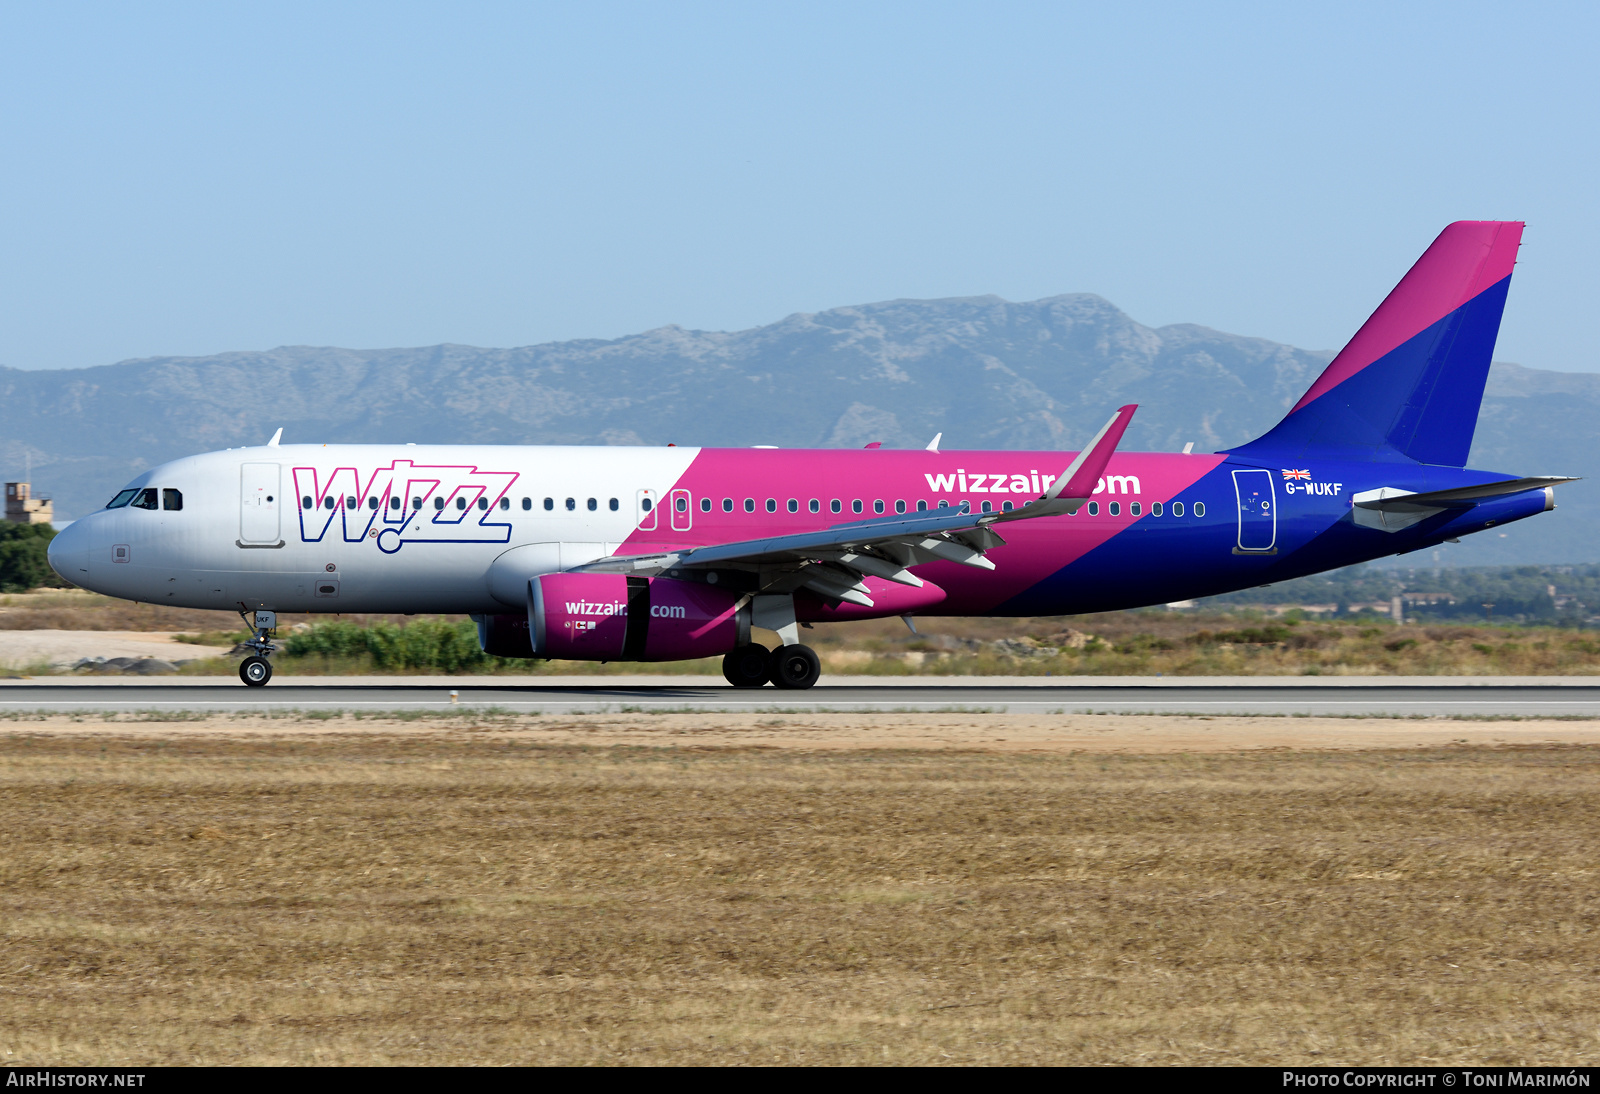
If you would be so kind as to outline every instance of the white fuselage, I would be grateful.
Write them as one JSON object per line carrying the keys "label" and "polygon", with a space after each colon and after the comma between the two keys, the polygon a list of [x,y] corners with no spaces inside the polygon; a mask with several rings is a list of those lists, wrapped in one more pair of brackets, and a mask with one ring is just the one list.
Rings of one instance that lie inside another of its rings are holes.
{"label": "white fuselage", "polygon": [[[129,490],[154,489],[155,509],[129,504],[97,511],[71,524],[51,542],[51,562],[58,572],[80,586],[118,598],[196,608],[303,612],[490,613],[525,611],[527,576],[569,567],[610,553],[642,527],[653,526],[654,508],[699,451],[691,448],[356,445],[302,445],[237,449],[181,459],[149,470],[128,483]],[[172,490],[181,496],[181,509],[169,509]]]}

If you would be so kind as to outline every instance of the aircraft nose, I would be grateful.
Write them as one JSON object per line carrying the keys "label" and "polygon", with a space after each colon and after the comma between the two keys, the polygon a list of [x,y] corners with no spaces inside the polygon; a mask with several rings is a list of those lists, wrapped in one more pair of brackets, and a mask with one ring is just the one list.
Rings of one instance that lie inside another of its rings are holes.
{"label": "aircraft nose", "polygon": [[82,521],[76,521],[57,533],[50,541],[47,548],[47,560],[52,570],[63,579],[75,585],[85,585],[89,575],[89,534]]}

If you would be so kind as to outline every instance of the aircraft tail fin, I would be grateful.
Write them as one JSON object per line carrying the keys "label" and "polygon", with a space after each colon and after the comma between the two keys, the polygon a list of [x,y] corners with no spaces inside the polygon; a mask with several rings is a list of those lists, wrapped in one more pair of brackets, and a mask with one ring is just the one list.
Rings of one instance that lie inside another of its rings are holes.
{"label": "aircraft tail fin", "polygon": [[1524,223],[1462,220],[1448,225],[1300,400],[1270,433],[1230,452],[1263,458],[1296,460],[1319,455],[1347,459],[1400,460],[1459,467],[1466,464]]}

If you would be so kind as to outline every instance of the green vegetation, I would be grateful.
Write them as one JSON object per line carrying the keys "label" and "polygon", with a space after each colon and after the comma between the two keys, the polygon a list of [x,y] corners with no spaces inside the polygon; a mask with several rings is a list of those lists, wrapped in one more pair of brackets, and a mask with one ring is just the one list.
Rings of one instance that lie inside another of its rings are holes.
{"label": "green vegetation", "polygon": [[290,660],[315,660],[346,666],[364,665],[379,671],[435,671],[447,673],[488,671],[513,665],[525,666],[529,663],[487,655],[480,648],[475,624],[466,620],[419,619],[404,627],[383,620],[366,626],[346,621],[325,622],[288,636],[281,648]]}
{"label": "green vegetation", "polygon": [[22,592],[41,587],[62,587],[66,585],[49,567],[47,559],[47,546],[56,533],[49,524],[18,524],[6,522],[0,524],[0,592]]}
{"label": "green vegetation", "polygon": [[1442,622],[1471,620],[1579,627],[1600,619],[1600,565],[1378,568],[1365,564],[1208,598],[1200,602],[1205,608],[1222,609],[1272,604],[1335,605],[1342,616],[1368,605],[1388,602],[1397,595],[1407,599],[1403,609],[1408,619]]}

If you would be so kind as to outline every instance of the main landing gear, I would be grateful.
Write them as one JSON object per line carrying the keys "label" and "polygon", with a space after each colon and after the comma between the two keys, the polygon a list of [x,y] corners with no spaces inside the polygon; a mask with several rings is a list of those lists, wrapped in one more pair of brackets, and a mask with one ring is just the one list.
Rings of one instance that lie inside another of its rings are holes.
{"label": "main landing gear", "polygon": [[771,651],[757,644],[747,644],[727,654],[723,662],[723,675],[735,688],[758,688],[770,682],[780,689],[803,690],[812,687],[820,677],[820,661],[816,653],[806,646],[795,643],[784,645]]}
{"label": "main landing gear", "polygon": [[265,686],[272,678],[272,669],[267,657],[277,648],[269,640],[269,634],[276,626],[275,613],[270,611],[255,611],[253,621],[247,612],[241,611],[241,616],[254,634],[242,644],[256,652],[240,663],[239,672],[242,682],[251,687]]}
{"label": "main landing gear", "polygon": [[803,690],[812,687],[820,678],[820,660],[815,652],[798,641],[799,632],[792,594],[755,595],[752,602],[751,625],[776,632],[781,645],[769,653],[762,645],[750,643],[737,648],[724,657],[723,671],[725,677],[735,688],[756,688],[770,682],[780,689]]}

